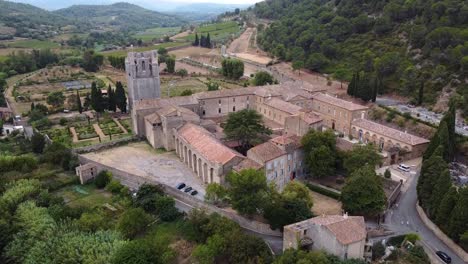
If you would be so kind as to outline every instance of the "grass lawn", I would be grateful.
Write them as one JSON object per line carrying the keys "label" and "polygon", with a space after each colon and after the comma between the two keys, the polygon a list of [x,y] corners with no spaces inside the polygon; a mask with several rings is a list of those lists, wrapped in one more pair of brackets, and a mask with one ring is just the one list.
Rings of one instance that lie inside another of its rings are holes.
{"label": "grass lawn", "polygon": [[133,37],[137,39],[141,39],[144,42],[151,42],[154,38],[158,39],[162,38],[167,35],[170,36],[177,34],[180,30],[180,27],[167,27],[161,28],[163,27],[158,27],[156,28],[151,28],[133,35]]}
{"label": "grass lawn", "polygon": [[36,49],[53,48],[57,48],[61,46],[57,43],[49,41],[43,41],[32,39],[30,40],[24,40],[16,41],[8,45],[9,47],[18,48],[29,48]]}
{"label": "grass lawn", "polygon": [[102,189],[97,189],[92,183],[85,185],[73,185],[67,186],[57,192],[58,195],[63,197],[68,205],[72,207],[86,207],[93,208],[91,207],[101,206],[106,203],[112,203],[112,194]]}
{"label": "grass lawn", "polygon": [[[232,34],[234,34],[240,31],[240,26],[236,23],[238,22],[230,21],[228,22],[224,22],[205,25],[200,27],[196,29],[196,31],[199,35],[201,34],[205,35],[210,32],[210,39],[213,40],[222,40],[227,38]],[[189,34],[189,35],[185,37],[185,39],[192,42],[195,38],[195,34]]]}
{"label": "grass lawn", "polygon": [[207,91],[207,86],[202,82],[195,78],[189,77],[185,77],[187,78],[179,79],[174,79],[174,84],[171,88],[169,84],[171,82],[170,81],[166,79],[163,80],[161,84],[161,93],[162,97],[167,97],[167,91],[169,88],[170,92],[170,97],[179,96],[185,90],[190,90],[194,93],[205,91]]}
{"label": "grass lawn", "polygon": [[[188,42],[165,42],[167,43],[156,44],[158,45],[153,45],[145,47],[134,48],[134,51],[137,52],[147,51],[152,50],[156,50],[160,48],[167,48],[183,46],[189,44]],[[128,49],[126,50],[118,50],[106,52],[101,53],[105,56],[126,56],[128,52],[132,50]]]}

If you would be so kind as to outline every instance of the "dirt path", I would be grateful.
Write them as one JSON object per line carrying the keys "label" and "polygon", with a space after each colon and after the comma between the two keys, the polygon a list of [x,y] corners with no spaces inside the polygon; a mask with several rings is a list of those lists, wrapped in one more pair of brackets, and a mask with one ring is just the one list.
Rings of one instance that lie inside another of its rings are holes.
{"label": "dirt path", "polygon": [[71,133],[72,133],[72,142],[74,143],[78,143],[79,139],[75,129],[74,127],[71,127],[69,128]]}
{"label": "dirt path", "polygon": [[188,31],[185,31],[177,34],[169,38],[172,40],[175,40],[186,37],[186,35],[187,37],[190,33],[189,29]]}
{"label": "dirt path", "polygon": [[93,124],[93,126],[96,132],[100,138],[102,142],[104,140],[106,136],[105,135],[98,124]]}
{"label": "dirt path", "polygon": [[123,132],[125,134],[129,133],[128,132],[121,124],[117,118],[113,118],[114,121]]}

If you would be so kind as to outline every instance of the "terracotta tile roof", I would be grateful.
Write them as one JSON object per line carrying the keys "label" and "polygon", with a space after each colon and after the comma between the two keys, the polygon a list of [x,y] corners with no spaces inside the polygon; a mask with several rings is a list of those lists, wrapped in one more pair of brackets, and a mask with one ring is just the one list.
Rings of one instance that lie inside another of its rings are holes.
{"label": "terracotta tile roof", "polygon": [[244,157],[239,153],[229,148],[217,139],[210,132],[203,128],[197,125],[191,123],[187,123],[178,129],[178,133],[180,137],[186,141],[191,147],[209,161],[222,164],[224,165],[236,157]]}
{"label": "terracotta tile roof", "polygon": [[254,95],[254,91],[255,87],[245,87],[247,88],[228,89],[224,89],[213,91],[208,91],[195,94],[195,98],[200,99],[207,99],[218,98],[235,96],[250,95]]}
{"label": "terracotta tile roof", "polygon": [[284,101],[278,98],[272,98],[270,99],[265,101],[264,104],[284,112],[291,114],[297,114],[302,108],[298,106]]}
{"label": "terracotta tile roof", "polygon": [[233,170],[237,172],[239,172],[245,169],[253,169],[258,170],[263,168],[264,167],[260,164],[248,158],[245,159],[237,165],[235,166],[233,166]]}
{"label": "terracotta tile roof", "polygon": [[352,121],[352,125],[371,131],[376,133],[396,140],[410,145],[415,145],[424,144],[429,142],[429,140],[407,133],[401,131],[366,119],[355,119]]}
{"label": "terracotta tile roof", "polygon": [[144,119],[152,124],[161,123],[160,115],[158,113],[155,113],[148,115],[144,117]]}
{"label": "terracotta tile roof", "polygon": [[300,230],[307,229],[308,226],[313,225],[317,225],[322,226],[328,229],[336,238],[341,244],[345,245],[357,242],[366,239],[367,233],[365,224],[364,217],[360,216],[353,216],[331,215],[323,215],[289,225],[284,229],[291,229]]}
{"label": "terracotta tile roof", "polygon": [[264,163],[271,160],[279,157],[283,155],[288,154],[286,152],[273,143],[269,141],[262,144],[256,146],[250,149],[247,154],[248,158],[250,155],[248,154],[253,154],[255,155]]}
{"label": "terracotta tile roof", "polygon": [[317,93],[313,95],[313,99],[316,100],[331,104],[338,107],[346,109],[351,111],[368,109],[368,107],[344,100],[328,94],[322,93]]}
{"label": "terracotta tile roof", "polygon": [[301,119],[306,123],[310,125],[310,124],[314,124],[323,121],[323,119],[318,115],[314,113],[305,113],[301,115]]}
{"label": "terracotta tile roof", "polygon": [[301,138],[295,135],[281,135],[270,140],[271,142],[282,145],[286,145],[293,144],[299,146],[301,141]]}
{"label": "terracotta tile roof", "polygon": [[6,107],[0,107],[0,112],[5,113],[12,113],[12,110],[10,108]]}

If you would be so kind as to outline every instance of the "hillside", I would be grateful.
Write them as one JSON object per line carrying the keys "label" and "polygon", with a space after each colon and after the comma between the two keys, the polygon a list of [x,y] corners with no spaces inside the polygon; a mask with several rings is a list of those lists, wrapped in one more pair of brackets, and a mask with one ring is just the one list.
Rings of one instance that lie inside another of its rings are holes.
{"label": "hillside", "polygon": [[0,35],[2,39],[10,38],[16,34],[16,36],[29,38],[29,37],[41,39],[42,38],[46,38],[50,36],[61,27],[70,24],[70,21],[66,18],[57,14],[51,14],[50,12],[28,4],[17,3],[0,0]]}
{"label": "hillside", "polygon": [[431,105],[435,102],[440,91],[456,91],[446,85],[451,84],[461,94],[465,93],[468,89],[463,83],[468,75],[468,1],[432,0],[419,0],[409,1],[393,0],[385,1],[373,0],[369,1],[359,0],[335,1],[311,0],[268,0],[256,4],[253,10],[257,17],[275,21],[266,27],[260,25],[259,45],[267,51],[282,60],[295,62],[296,67],[303,66],[311,70],[332,74],[337,79],[351,80],[354,74],[360,70],[361,81],[376,87],[380,93],[394,92],[413,99],[413,103],[422,103]]}
{"label": "hillside", "polygon": [[52,13],[72,19],[89,21],[95,24],[105,27],[109,27],[121,29],[137,30],[156,27],[179,26],[185,22],[176,16],[163,14],[155,11],[148,10],[139,6],[127,3],[117,3],[110,5],[76,5],[55,11]]}

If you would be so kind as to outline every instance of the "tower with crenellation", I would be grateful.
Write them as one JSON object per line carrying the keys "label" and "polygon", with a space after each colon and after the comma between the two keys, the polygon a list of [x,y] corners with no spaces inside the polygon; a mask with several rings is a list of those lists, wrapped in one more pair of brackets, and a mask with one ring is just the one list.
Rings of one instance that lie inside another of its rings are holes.
{"label": "tower with crenellation", "polygon": [[158,59],[158,55],[156,49],[151,51],[139,52],[129,52],[125,60],[125,66],[127,79],[128,93],[129,109],[131,112],[134,103],[142,99],[153,99],[160,98],[160,81]]}

